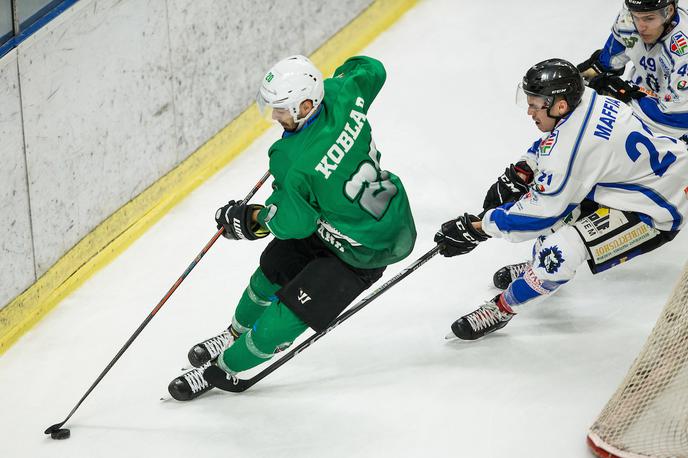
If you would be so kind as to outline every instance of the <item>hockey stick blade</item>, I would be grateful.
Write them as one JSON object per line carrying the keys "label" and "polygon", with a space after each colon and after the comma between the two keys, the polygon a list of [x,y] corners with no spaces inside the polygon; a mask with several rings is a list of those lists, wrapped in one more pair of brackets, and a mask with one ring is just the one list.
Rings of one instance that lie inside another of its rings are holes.
{"label": "hockey stick blade", "polygon": [[211,365],[203,372],[203,378],[214,387],[224,391],[239,393],[244,391],[251,386],[250,379],[246,380],[237,378],[228,378],[228,374],[217,366]]}
{"label": "hockey stick blade", "polygon": [[287,362],[363,308],[369,303],[424,264],[438,253],[441,246],[437,245],[427,252],[413,263],[386,282],[364,298],[341,314],[329,327],[313,334],[279,359],[274,361],[253,377],[246,379],[242,379],[235,377],[228,380],[227,373],[218,367],[212,365],[203,372],[203,376],[212,386],[222,390],[236,393],[245,391]]}
{"label": "hockey stick blade", "polygon": [[67,420],[63,421],[63,422],[55,424],[47,428],[44,432],[44,434],[49,435],[54,432],[58,430],[63,426],[66,421]]}

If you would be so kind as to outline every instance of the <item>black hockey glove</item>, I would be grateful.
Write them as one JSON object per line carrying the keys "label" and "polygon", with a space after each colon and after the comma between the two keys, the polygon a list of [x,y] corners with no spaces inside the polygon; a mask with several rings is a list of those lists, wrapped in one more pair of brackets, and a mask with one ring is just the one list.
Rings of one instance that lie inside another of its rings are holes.
{"label": "black hockey glove", "polygon": [[589,81],[588,86],[603,95],[609,95],[625,103],[629,102],[633,99],[639,99],[647,95],[639,86],[625,81],[623,79],[616,75],[608,73],[604,73],[593,78]]}
{"label": "black hockey glove", "polygon": [[231,200],[227,204],[216,211],[215,218],[218,229],[224,228],[223,236],[229,239],[238,240],[254,240],[262,238],[268,235],[269,231],[261,226],[258,222],[253,221],[252,216],[255,210],[260,210],[264,206],[252,204],[247,205],[240,201]]}
{"label": "black hockey glove", "polygon": [[480,221],[479,217],[465,213],[464,215],[444,223],[435,235],[434,242],[440,245],[440,254],[446,257],[452,257],[458,255],[465,254],[471,251],[480,243],[490,238],[488,235],[474,228],[471,223]]}
{"label": "black hockey glove", "polygon": [[576,66],[578,70],[586,80],[588,80],[595,76],[605,73],[619,75],[623,74],[624,69],[614,70],[605,69],[599,58],[602,52],[602,49],[594,51],[590,58],[584,61]]}
{"label": "black hockey glove", "polygon": [[[533,179],[533,172],[529,165],[524,161],[520,161],[515,164],[511,164],[490,188],[487,193],[483,203],[483,209],[486,211],[500,206],[508,202],[516,201],[529,191],[529,184]],[[525,175],[525,181],[519,174]]]}

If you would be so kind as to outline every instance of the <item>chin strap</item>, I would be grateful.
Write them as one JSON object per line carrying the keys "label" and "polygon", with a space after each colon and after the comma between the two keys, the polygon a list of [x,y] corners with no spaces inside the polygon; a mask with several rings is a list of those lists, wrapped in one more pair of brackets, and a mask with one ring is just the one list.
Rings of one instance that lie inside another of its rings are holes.
{"label": "chin strap", "polygon": [[562,116],[552,116],[550,112],[552,107],[548,107],[547,111],[547,115],[550,119],[554,119],[556,121],[555,122],[554,126],[552,130],[553,132],[556,128],[556,127],[561,120],[572,111],[572,110]]}
{"label": "chin strap", "polygon": [[296,121],[297,125],[293,132],[297,132],[310,123],[310,121],[315,119],[316,115],[320,111],[322,104],[320,104],[316,107],[313,107],[304,117]]}
{"label": "chin strap", "polygon": [[553,116],[549,113],[552,107],[548,107],[547,114],[548,117],[555,120],[555,124],[553,129],[552,130],[552,131],[556,129],[556,127],[561,120],[572,113],[578,105],[576,105],[563,115],[561,116]]}

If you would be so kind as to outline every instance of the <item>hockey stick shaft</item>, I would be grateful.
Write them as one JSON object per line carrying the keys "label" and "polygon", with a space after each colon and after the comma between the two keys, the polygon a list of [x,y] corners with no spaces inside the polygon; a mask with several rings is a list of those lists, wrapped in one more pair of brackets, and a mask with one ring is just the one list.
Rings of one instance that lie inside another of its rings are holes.
{"label": "hockey stick shaft", "polygon": [[353,306],[348,309],[343,313],[327,328],[321,331],[315,333],[279,359],[273,362],[259,373],[248,379],[239,379],[234,383],[227,387],[229,391],[238,392],[244,391],[251,387],[304,350],[362,309],[368,304],[412,273],[428,261],[438,253],[440,248],[439,245],[434,247],[419,258],[413,263],[383,284]]}
{"label": "hockey stick shaft", "polygon": [[[64,420],[60,423],[54,424],[45,430],[45,434],[49,434],[59,429],[68,421],[78,408],[124,353],[171,296],[217,240],[224,233],[224,228],[220,228],[214,235],[168,291],[126,342],[107,366],[100,374]],[[267,171],[242,201],[247,203],[267,180],[271,172]]]}

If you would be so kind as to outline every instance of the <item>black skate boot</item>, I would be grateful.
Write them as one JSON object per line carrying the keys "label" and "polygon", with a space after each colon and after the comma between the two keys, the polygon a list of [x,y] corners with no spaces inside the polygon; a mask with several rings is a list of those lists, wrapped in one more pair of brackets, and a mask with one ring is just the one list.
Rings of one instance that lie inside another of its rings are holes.
{"label": "black skate boot", "polygon": [[218,357],[223,351],[230,347],[239,336],[239,335],[231,325],[228,329],[216,336],[197,344],[190,349],[188,353],[188,360],[192,366],[198,368]]}
{"label": "black skate boot", "polygon": [[496,272],[493,277],[493,282],[496,287],[503,290],[507,289],[511,283],[530,267],[531,263],[529,261],[525,262],[509,265],[503,267]]}
{"label": "black skate boot", "polygon": [[182,401],[189,401],[212,389],[212,386],[203,378],[203,371],[210,365],[208,364],[200,368],[195,368],[172,380],[168,386],[168,391],[175,400]]}
{"label": "black skate boot", "polygon": [[473,340],[477,339],[504,327],[515,314],[506,310],[498,305],[499,295],[491,300],[486,302],[475,311],[462,317],[454,322],[451,326],[452,332],[445,337],[448,339],[457,337],[463,340]]}

